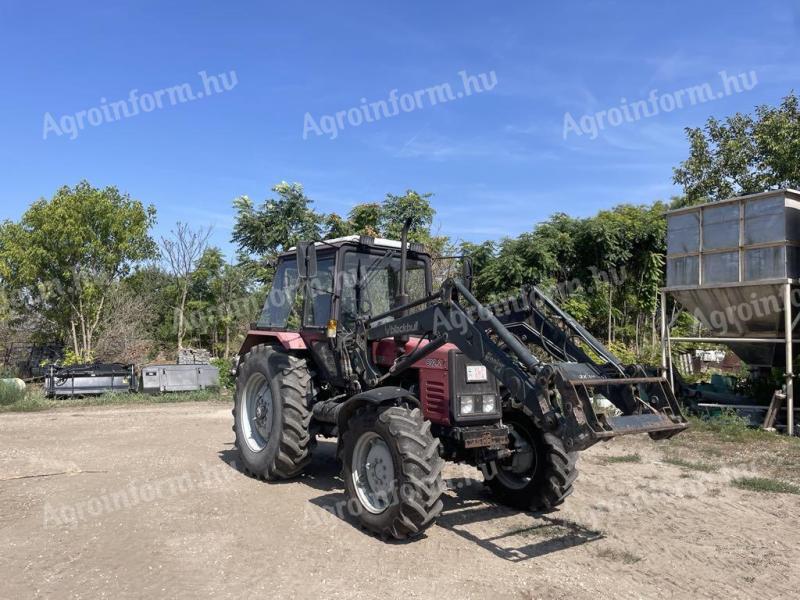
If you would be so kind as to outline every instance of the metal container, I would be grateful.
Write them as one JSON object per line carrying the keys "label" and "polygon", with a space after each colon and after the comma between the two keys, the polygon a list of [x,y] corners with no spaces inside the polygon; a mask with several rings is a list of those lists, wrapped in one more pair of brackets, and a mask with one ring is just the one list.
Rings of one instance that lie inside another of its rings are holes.
{"label": "metal container", "polygon": [[202,390],[219,386],[219,372],[217,367],[206,365],[191,365],[161,364],[143,366],[141,370],[141,391],[147,393],[158,393]]}
{"label": "metal container", "polygon": [[[696,316],[712,336],[738,339],[729,346],[743,360],[751,365],[782,366],[786,363],[784,348],[780,346],[785,333],[785,317],[784,310],[787,285],[791,287],[792,298],[799,291],[794,284],[800,275],[800,192],[793,190],[777,190],[670,211],[667,215],[667,285],[665,291]],[[748,338],[761,340],[775,338],[777,343],[747,342]]]}
{"label": "metal container", "polygon": [[120,393],[136,392],[137,381],[133,365],[109,364],[96,364],[68,367],[61,367],[49,366],[46,371],[44,389],[47,396],[54,397],[86,396],[97,395],[113,392]]}
{"label": "metal container", "polygon": [[669,211],[667,215],[667,288],[766,281],[799,277],[800,270],[800,192],[792,190],[779,190]]}

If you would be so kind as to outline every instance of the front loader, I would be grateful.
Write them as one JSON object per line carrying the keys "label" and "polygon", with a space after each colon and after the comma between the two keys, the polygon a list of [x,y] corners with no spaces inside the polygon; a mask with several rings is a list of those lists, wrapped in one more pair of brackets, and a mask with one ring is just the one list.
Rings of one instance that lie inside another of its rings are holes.
{"label": "front loader", "polygon": [[[485,308],[470,292],[471,268],[466,268],[462,278],[445,280],[437,291],[433,290],[430,258],[421,246],[407,243],[408,221],[400,242],[356,236],[300,245],[279,258],[272,288],[258,322],[251,329],[240,353],[233,413],[236,442],[246,472],[269,481],[298,476],[309,461],[317,437],[337,437],[345,488],[360,524],[383,537],[401,539],[418,535],[433,523],[442,508],[444,460],[464,462],[482,469],[486,484],[499,501],[523,510],[553,511],[571,492],[577,473],[578,452],[598,442],[623,434],[647,433],[656,440],[671,437],[688,426],[662,373],[655,374],[638,365],[626,366],[535,286],[522,290],[517,298]],[[613,409],[598,412],[599,404]]]}

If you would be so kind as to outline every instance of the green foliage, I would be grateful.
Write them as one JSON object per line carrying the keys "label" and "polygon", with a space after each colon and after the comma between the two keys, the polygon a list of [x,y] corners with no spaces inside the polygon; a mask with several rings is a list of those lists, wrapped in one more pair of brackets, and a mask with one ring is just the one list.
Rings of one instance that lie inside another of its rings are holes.
{"label": "green foliage", "polygon": [[735,487],[746,490],[760,492],[773,493],[800,494],[800,486],[790,483],[774,479],[761,477],[743,477],[732,480],[731,484]]}
{"label": "green foliage", "polygon": [[232,239],[240,248],[257,255],[270,258],[304,240],[314,240],[320,238],[320,215],[311,208],[313,201],[305,195],[302,184],[282,182],[271,189],[277,194],[277,198],[268,199],[258,209],[246,195],[233,200],[236,218]]}
{"label": "green foliage", "polygon": [[749,427],[747,420],[737,415],[734,410],[724,410],[720,414],[704,418],[690,417],[691,427],[693,431],[710,433],[722,441],[742,443],[772,437],[773,434]]}
{"label": "green foliage", "polygon": [[692,204],[705,200],[719,200],[738,195],[761,192],[771,188],[799,187],[800,183],[800,130],[800,99],[792,92],[784,98],[779,107],[757,106],[753,115],[738,113],[723,120],[710,118],[703,128],[687,128],[686,132],[690,145],[690,155],[674,172],[674,182],[683,186],[687,203]]}
{"label": "green foliage", "polygon": [[641,462],[641,456],[635,453],[633,454],[629,454],[613,456],[610,456],[605,459],[605,462],[610,464],[619,463],[637,463]]}
{"label": "green foliage", "polygon": [[253,318],[261,303],[255,300],[252,295],[260,296],[253,288],[253,282],[247,269],[240,265],[227,264],[219,248],[209,248],[202,256],[195,271],[192,275],[187,313],[190,338],[203,346],[211,348],[213,352],[226,358],[230,356],[233,344],[240,342],[239,329]]}
{"label": "green foliage", "polygon": [[407,219],[411,218],[411,227],[409,238],[413,241],[425,244],[430,239],[430,228],[432,224],[435,211],[430,204],[431,193],[420,194],[409,188],[404,195],[400,196],[388,193],[380,208],[380,228],[383,236],[392,239],[400,239],[402,228]]}
{"label": "green foliage", "polygon": [[29,311],[49,322],[67,339],[71,340],[74,352],[85,360],[90,356],[111,283],[128,274],[134,264],[156,256],[156,246],[148,233],[155,220],[155,209],[132,199],[112,186],[99,190],[83,180],[73,188],[66,186],[59,189],[51,200],[40,199],[32,204],[17,223],[7,221],[0,225],[0,276],[7,286],[27,302],[19,309]]}
{"label": "green foliage", "polygon": [[346,229],[351,233],[362,235],[377,236],[381,234],[382,211],[382,207],[380,203],[365,203],[356,205],[352,208],[348,215],[349,227]]}
{"label": "green foliage", "polygon": [[495,260],[496,247],[494,242],[487,241],[480,244],[476,244],[468,242],[462,242],[460,246],[460,253],[472,259],[474,272],[473,291],[478,298],[486,300],[491,297],[494,293],[490,278],[487,275],[489,265]]}
{"label": "green foliage", "polygon": [[422,194],[410,189],[403,195],[387,194],[383,202],[357,204],[350,211],[346,220],[336,213],[321,214],[312,209],[313,201],[305,195],[302,185],[283,182],[271,189],[279,197],[266,200],[260,208],[256,208],[251,200],[244,195],[233,201],[236,212],[233,240],[245,255],[256,255],[260,260],[271,259],[299,242],[357,234],[399,239],[406,218],[412,218],[410,240],[432,246],[444,246],[444,241],[431,235],[430,229],[435,213],[430,201],[431,193]]}
{"label": "green foliage", "polygon": [[717,466],[707,463],[689,461],[678,457],[664,457],[663,462],[685,469],[709,473],[717,470]]}
{"label": "green foliage", "polygon": [[657,202],[651,205],[620,205],[588,218],[575,218],[560,213],[515,238],[505,238],[498,243],[462,244],[461,251],[472,257],[476,272],[474,290],[479,299],[488,302],[517,293],[522,285],[534,282],[598,337],[604,338],[630,362],[638,362],[639,357],[651,355],[656,343],[656,317],[658,312],[659,288],[663,285],[666,226],[664,215],[667,205]]}
{"label": "green foliage", "polygon": [[333,239],[347,236],[353,233],[353,226],[351,222],[343,218],[336,213],[330,213],[323,218],[322,228],[324,239]]}
{"label": "green foliage", "polygon": [[66,349],[63,360],[60,363],[64,366],[71,366],[84,364],[88,363],[92,363],[94,359],[92,355],[87,356],[77,353],[71,349]]}
{"label": "green foliage", "polygon": [[635,363],[637,360],[636,353],[623,343],[619,341],[610,341],[607,348],[612,351],[623,363]]}
{"label": "green foliage", "polygon": [[211,364],[219,369],[219,375],[220,387],[225,389],[232,390],[235,384],[235,380],[232,374],[233,366],[233,360],[229,358],[215,358],[211,360]]}
{"label": "green foliage", "polygon": [[206,390],[187,392],[179,392],[164,394],[152,394],[110,393],[97,396],[81,398],[46,398],[41,390],[29,390],[26,394],[15,401],[7,404],[0,403],[0,413],[7,412],[35,412],[52,409],[120,405],[139,405],[168,404],[186,402],[230,402],[230,396],[226,392],[218,390]]}

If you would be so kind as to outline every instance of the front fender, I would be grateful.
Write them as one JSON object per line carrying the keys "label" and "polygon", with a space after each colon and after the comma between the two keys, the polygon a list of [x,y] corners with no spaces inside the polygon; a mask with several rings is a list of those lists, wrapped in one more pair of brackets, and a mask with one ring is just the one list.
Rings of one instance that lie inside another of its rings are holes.
{"label": "front fender", "polygon": [[386,386],[371,389],[353,396],[341,404],[337,414],[337,424],[340,435],[347,428],[347,424],[350,418],[355,411],[363,406],[368,405],[380,406],[383,405],[396,405],[404,401],[411,404],[415,407],[420,407],[420,402],[413,394],[404,388],[392,386]]}

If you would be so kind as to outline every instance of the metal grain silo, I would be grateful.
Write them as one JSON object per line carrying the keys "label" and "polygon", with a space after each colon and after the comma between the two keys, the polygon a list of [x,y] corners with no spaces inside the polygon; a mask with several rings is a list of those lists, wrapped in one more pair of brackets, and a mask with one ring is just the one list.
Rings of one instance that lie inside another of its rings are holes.
{"label": "metal grain silo", "polygon": [[[795,318],[800,301],[800,289],[797,284],[800,276],[800,191],[785,189],[733,198],[727,200],[674,210],[667,213],[667,285],[663,290],[699,319],[709,333],[707,338],[671,338],[672,341],[699,341],[726,344],[745,362],[752,366],[785,367],[790,427],[792,410],[792,359],[800,349]],[[665,349],[671,340],[665,329]]]}

